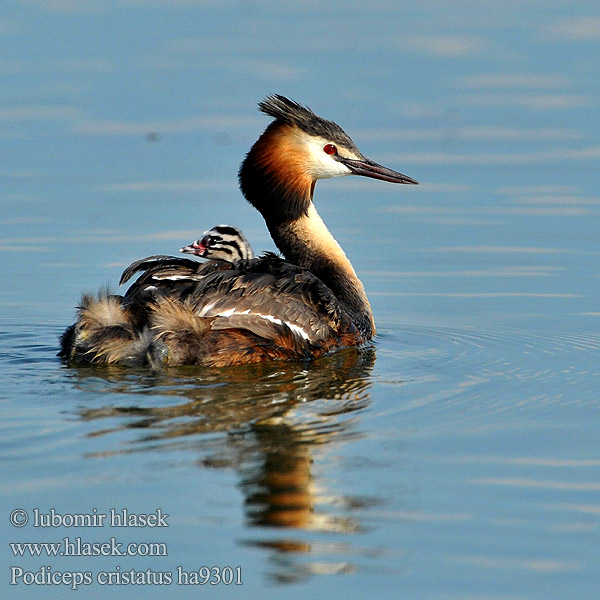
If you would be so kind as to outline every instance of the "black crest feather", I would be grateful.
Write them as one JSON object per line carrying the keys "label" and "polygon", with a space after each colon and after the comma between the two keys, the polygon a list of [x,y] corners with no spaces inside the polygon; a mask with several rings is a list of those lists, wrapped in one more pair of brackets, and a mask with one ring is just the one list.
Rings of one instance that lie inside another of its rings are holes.
{"label": "black crest feather", "polygon": [[360,154],[356,146],[352,140],[340,126],[334,122],[322,118],[316,115],[311,109],[283,96],[278,94],[268,96],[258,104],[259,109],[264,113],[280,121],[290,125],[294,125],[311,135],[317,135],[344,146]]}

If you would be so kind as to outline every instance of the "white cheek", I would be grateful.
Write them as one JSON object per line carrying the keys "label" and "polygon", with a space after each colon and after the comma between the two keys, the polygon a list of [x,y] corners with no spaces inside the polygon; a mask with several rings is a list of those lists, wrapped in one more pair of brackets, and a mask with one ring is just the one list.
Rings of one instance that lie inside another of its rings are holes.
{"label": "white cheek", "polygon": [[337,160],[332,156],[324,152],[323,148],[327,143],[326,139],[320,143],[316,143],[311,140],[309,147],[311,159],[310,162],[312,175],[315,179],[319,179],[351,175],[350,169]]}
{"label": "white cheek", "polygon": [[343,176],[352,174],[350,169],[332,157],[322,152],[321,161],[317,165],[315,176],[318,178],[327,178]]}

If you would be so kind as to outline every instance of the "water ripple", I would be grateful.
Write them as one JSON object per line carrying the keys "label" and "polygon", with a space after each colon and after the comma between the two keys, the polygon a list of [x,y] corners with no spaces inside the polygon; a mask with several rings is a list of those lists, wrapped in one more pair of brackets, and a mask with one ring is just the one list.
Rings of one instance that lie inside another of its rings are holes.
{"label": "water ripple", "polygon": [[597,394],[600,384],[600,364],[597,360],[600,343],[600,335],[595,333],[580,334],[509,329],[495,331],[443,328],[405,328],[392,334],[382,333],[385,340],[378,352],[378,381],[387,385],[404,385],[402,402],[386,407],[386,412],[411,411],[414,419],[427,417],[428,421],[443,427],[459,420],[464,425],[481,428],[523,427],[535,422],[554,421],[559,415],[568,422],[583,410],[600,413]]}

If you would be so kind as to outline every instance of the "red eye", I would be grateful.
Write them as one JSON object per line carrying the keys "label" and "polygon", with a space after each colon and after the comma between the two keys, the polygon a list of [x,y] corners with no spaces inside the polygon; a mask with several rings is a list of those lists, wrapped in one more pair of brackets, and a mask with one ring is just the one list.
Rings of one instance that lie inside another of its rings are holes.
{"label": "red eye", "polygon": [[323,147],[323,151],[327,154],[329,155],[333,155],[337,153],[337,149],[335,145],[334,144],[328,143]]}

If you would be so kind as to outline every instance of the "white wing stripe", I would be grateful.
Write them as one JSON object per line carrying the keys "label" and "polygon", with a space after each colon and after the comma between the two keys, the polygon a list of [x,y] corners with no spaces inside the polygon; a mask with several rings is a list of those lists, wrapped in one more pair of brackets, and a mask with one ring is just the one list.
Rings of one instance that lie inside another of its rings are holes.
{"label": "white wing stripe", "polygon": [[239,312],[232,308],[213,314],[208,314],[216,303],[211,303],[202,308],[202,309],[198,314],[199,317],[229,317],[235,314],[244,315],[252,315],[266,320],[278,325],[282,325],[286,326],[291,330],[306,340],[310,341],[311,339],[310,335],[303,328],[296,324],[288,322],[268,314],[254,313],[249,309]]}

